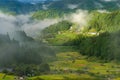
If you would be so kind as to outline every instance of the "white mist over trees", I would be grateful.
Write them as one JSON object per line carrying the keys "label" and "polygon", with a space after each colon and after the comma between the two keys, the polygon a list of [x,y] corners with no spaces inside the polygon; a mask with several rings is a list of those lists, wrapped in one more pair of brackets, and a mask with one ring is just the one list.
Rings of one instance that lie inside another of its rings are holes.
{"label": "white mist over trees", "polygon": [[0,12],[0,24],[1,28],[0,26],[1,30],[0,28],[0,34],[7,34],[8,33],[12,39],[14,36],[13,35],[15,31],[25,31],[25,33],[29,36],[33,37],[37,34],[43,29],[46,27],[47,27],[53,24],[58,22],[58,20],[54,19],[47,19],[39,21],[35,21],[31,19],[31,15],[18,15],[14,16],[14,15],[7,14]]}
{"label": "white mist over trees", "polygon": [[[49,56],[53,57],[54,56],[54,51],[48,46],[40,41],[38,42],[33,39],[34,35],[35,32],[35,35],[38,30],[39,32],[46,27],[52,24],[56,23],[56,20],[50,20],[36,21],[32,20],[30,15],[13,15],[7,14],[0,12],[0,67],[1,71],[3,69],[9,68],[13,71],[10,72],[16,75],[24,75],[31,74],[38,75],[42,72],[49,71],[49,66],[46,62],[45,59]],[[26,71],[29,67],[31,69],[28,72]],[[22,68],[19,66],[23,65],[23,67]],[[44,67],[47,67],[47,69],[42,68]],[[32,70],[35,69],[33,74]],[[35,67],[32,67],[33,66]]]}

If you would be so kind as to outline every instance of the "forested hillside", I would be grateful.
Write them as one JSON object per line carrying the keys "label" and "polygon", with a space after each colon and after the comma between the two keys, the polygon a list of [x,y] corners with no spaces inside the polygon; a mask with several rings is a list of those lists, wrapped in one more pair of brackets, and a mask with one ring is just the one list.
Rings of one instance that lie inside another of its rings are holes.
{"label": "forested hillside", "polygon": [[56,9],[54,10],[67,11],[65,12],[69,11],[73,11],[79,9],[92,11],[93,10],[99,10],[97,9],[103,10],[107,10],[111,11],[118,10],[120,9],[119,4],[120,6],[120,1],[118,0],[109,1],[103,0],[83,0],[85,1],[81,0],[74,0],[76,1],[70,0],[52,0],[34,1],[30,0],[32,1],[12,0],[13,1],[9,0],[1,0],[0,3],[0,8],[2,11],[6,11],[8,12],[10,11],[17,14],[23,14],[23,13],[25,14],[30,13],[36,11],[43,10]]}
{"label": "forested hillside", "polygon": [[119,28],[120,24],[120,21],[119,23],[120,19],[120,11],[116,11],[112,12],[103,12],[105,13],[94,12],[92,13],[93,17],[91,18],[93,18],[89,23],[88,28],[89,26],[89,31],[91,29],[95,29],[97,32],[102,31],[115,32],[113,31],[119,30],[120,26]]}
{"label": "forested hillside", "polygon": [[0,0],[0,80],[120,80],[120,0]]}
{"label": "forested hillside", "polygon": [[33,19],[44,20],[42,19],[51,18],[58,18],[62,17],[65,13],[64,11],[56,10],[42,10],[35,12],[32,16]]}
{"label": "forested hillside", "polygon": [[116,5],[120,3],[120,1],[118,0],[109,0],[111,1],[107,0],[109,1],[105,0],[74,0],[76,1],[70,0],[60,0],[58,1],[57,1],[51,4],[53,5],[50,5],[50,8],[64,10],[72,10],[77,9],[90,10],[90,11],[93,10],[103,9],[110,10],[118,10],[119,9],[119,5]]}
{"label": "forested hillside", "polygon": [[[77,46],[78,50],[84,55],[93,56],[98,57],[100,59],[104,59],[102,60],[109,61],[114,60],[119,61],[119,46],[120,48],[119,43],[120,38],[119,40],[120,31],[119,33],[120,26],[120,22],[119,24],[120,18],[120,13],[119,11],[109,12],[105,12],[103,13],[95,11],[91,13],[90,14],[92,19],[88,22],[88,25],[84,28],[82,32],[75,31],[75,30],[76,29],[72,30],[69,28],[73,25],[68,26],[70,27],[66,30],[68,31],[65,31],[66,29],[61,30],[60,23],[59,23],[56,25],[55,26],[59,28],[54,28],[52,25],[43,31],[49,34],[55,34],[52,39],[48,39],[51,37],[45,37],[48,42],[50,42],[55,45],[55,41],[56,41],[56,45],[64,45],[73,46]],[[62,25],[62,23],[61,22],[62,27],[68,28],[67,27],[67,25]],[[59,42],[60,40],[60,44]],[[67,36],[68,35],[70,36]]]}
{"label": "forested hillside", "polygon": [[119,24],[120,18],[120,12],[118,11],[114,11],[116,12],[106,13],[93,13],[94,17],[93,18],[89,23],[88,28],[88,34],[90,33],[94,33],[97,35],[93,36],[89,36],[79,35],[79,37],[76,41],[78,40],[78,42],[76,42],[79,47],[81,53],[82,53],[89,56],[96,56],[100,58],[100,59],[104,59],[109,61],[110,60],[118,60],[119,62],[119,49],[120,45],[119,47],[120,37],[119,39],[120,31],[120,22]]}
{"label": "forested hillside", "polygon": [[[9,35],[2,35],[1,33],[0,38],[0,67],[2,72],[8,74],[10,74],[18,76],[26,75],[27,77],[27,75],[32,76],[32,74],[36,75],[40,75],[42,73],[50,70],[49,66],[46,62],[46,58],[50,56],[52,57],[56,56],[54,55],[54,51],[46,45],[44,43],[40,42],[36,42],[33,38],[29,37],[23,32],[19,32],[21,31],[17,32],[14,34],[18,37],[16,37],[12,39],[11,40]],[[45,51],[42,50],[45,48]]]}

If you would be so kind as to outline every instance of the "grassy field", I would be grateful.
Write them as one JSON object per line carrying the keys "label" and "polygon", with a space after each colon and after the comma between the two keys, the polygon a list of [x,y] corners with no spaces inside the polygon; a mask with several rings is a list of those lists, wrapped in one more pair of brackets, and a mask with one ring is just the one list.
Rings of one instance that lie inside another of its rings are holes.
{"label": "grassy field", "polygon": [[90,61],[89,59],[85,59],[88,57],[84,56],[83,56],[76,52],[65,52],[61,53],[58,53],[57,56],[57,60],[50,63],[49,64],[51,68],[51,72],[49,74],[33,77],[29,79],[32,80],[38,80],[42,79],[47,80],[120,80],[120,69],[119,71],[120,66],[119,64],[113,63],[112,62],[106,63],[101,63],[99,60],[95,59],[94,59]]}
{"label": "grassy field", "polygon": [[[91,58],[90,60],[85,56],[81,55],[77,52],[61,52],[57,54],[56,53],[56,57],[57,57],[55,61],[49,62],[50,68],[51,68],[51,72],[43,75],[32,77],[26,80],[120,80],[120,65],[116,63],[111,62],[107,63],[103,63],[98,60],[95,58]],[[7,75],[4,79],[1,78],[3,78],[5,74],[2,74],[1,72],[0,76],[0,80],[14,80],[14,76]]]}
{"label": "grassy field", "polygon": [[0,80],[14,80],[15,76],[9,75],[7,75],[0,73]]}
{"label": "grassy field", "polygon": [[53,38],[47,39],[48,42],[53,45],[61,45],[69,41],[70,40],[72,40],[76,38],[77,36],[78,35],[74,32],[66,31],[62,31],[64,32],[60,32],[60,34],[57,34],[56,33],[55,38]]}

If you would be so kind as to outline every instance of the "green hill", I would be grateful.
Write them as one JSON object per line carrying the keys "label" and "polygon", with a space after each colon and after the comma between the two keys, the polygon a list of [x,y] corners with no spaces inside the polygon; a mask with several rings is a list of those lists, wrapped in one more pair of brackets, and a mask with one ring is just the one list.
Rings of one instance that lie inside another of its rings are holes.
{"label": "green hill", "polygon": [[72,10],[76,9],[89,10],[97,10],[101,9],[110,10],[119,10],[119,5],[116,4],[120,3],[120,1],[118,0],[116,0],[112,1],[114,0],[109,1],[103,0],[59,0],[55,2],[53,2],[50,6],[50,8],[54,9],[65,10]]}
{"label": "green hill", "polygon": [[[78,46],[79,49],[81,53],[83,53],[85,55],[91,56],[95,56],[106,61],[115,60],[115,61],[118,60],[119,62],[120,56],[119,58],[120,52],[119,54],[120,49],[119,51],[120,45],[119,46],[120,42],[120,36],[119,38],[120,32],[120,22],[119,24],[120,18],[120,12],[118,11],[114,11],[116,12],[106,13],[93,13],[93,16],[88,25],[88,30],[86,30],[86,32],[79,35],[76,39],[72,41],[73,45]],[[93,34],[94,32],[94,36]],[[95,31],[92,31],[93,30]]]}
{"label": "green hill", "polygon": [[[47,28],[49,30],[43,30],[45,31],[54,34],[52,33],[56,34],[50,38],[50,36],[44,38],[51,44],[54,45],[62,45],[67,46],[65,45],[72,46],[76,46],[79,51],[84,55],[88,55],[90,57],[94,56],[100,58],[98,59],[103,59],[105,61],[110,61],[112,60],[119,61],[120,57],[119,58],[120,53],[118,52],[120,52],[119,47],[120,49],[120,36],[119,38],[120,32],[120,22],[119,24],[120,18],[120,12],[118,11],[101,13],[96,11],[93,12],[89,14],[91,14],[91,19],[88,23],[88,25],[84,28],[82,32],[77,32],[79,31],[69,29],[65,31],[60,29],[60,25],[57,25],[58,29],[56,30],[56,28],[52,27],[51,26]],[[66,25],[62,25],[62,27],[67,28],[67,26]],[[59,32],[60,33],[53,32],[55,31]],[[74,26],[76,25],[72,25],[70,26]],[[59,22],[58,24],[60,24]]]}
{"label": "green hill", "polygon": [[92,13],[93,16],[91,21],[90,21],[88,26],[89,30],[91,29],[95,29],[97,31],[105,31],[112,32],[120,29],[120,21],[119,23],[120,19],[120,11],[116,11],[112,12],[107,12],[103,13],[95,12]]}
{"label": "green hill", "polygon": [[51,9],[52,10],[42,10],[35,12],[32,16],[33,19],[44,20],[42,19],[49,18],[58,18],[62,17],[65,13],[64,11],[55,10]]}

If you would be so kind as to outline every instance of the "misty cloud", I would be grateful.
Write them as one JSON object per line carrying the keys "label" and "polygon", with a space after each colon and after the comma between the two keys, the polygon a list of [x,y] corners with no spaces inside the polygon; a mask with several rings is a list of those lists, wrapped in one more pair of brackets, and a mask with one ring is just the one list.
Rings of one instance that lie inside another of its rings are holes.
{"label": "misty cloud", "polygon": [[111,13],[109,11],[105,10],[97,10],[97,12],[102,13]]}
{"label": "misty cloud", "polygon": [[68,8],[70,9],[74,9],[78,7],[78,5],[76,4],[68,4]]}
{"label": "misty cloud", "polygon": [[28,36],[32,36],[33,37],[37,35],[38,34],[40,34],[40,31],[49,26],[58,22],[58,20],[54,19],[44,19],[44,20],[32,22],[33,23],[27,23],[22,26],[22,29],[26,32]]}
{"label": "misty cloud", "polygon": [[48,6],[46,5],[42,5],[42,8],[45,10],[49,9],[48,8]]}
{"label": "misty cloud", "polygon": [[108,2],[110,1],[114,1],[112,0],[103,0]]}
{"label": "misty cloud", "polygon": [[0,13],[0,34],[5,34],[9,33],[10,37],[13,38],[14,38],[14,35],[13,35],[15,31],[26,31],[24,32],[28,35],[26,36],[34,37],[38,36],[43,29],[51,25],[61,21],[62,20],[67,20],[72,22],[78,24],[79,28],[80,28],[84,27],[87,23],[89,19],[89,15],[88,11],[84,10],[78,10],[74,13],[73,13],[66,15],[63,17],[59,19],[52,19],[36,20],[32,20],[31,18],[31,14],[27,15],[19,15],[15,16],[7,14],[5,14],[1,12]]}
{"label": "misty cloud", "polygon": [[97,2],[93,3],[96,5],[96,8],[103,8],[105,6],[101,3]]}
{"label": "misty cloud", "polygon": [[2,13],[1,11],[0,14],[0,34],[6,34],[12,32],[18,28],[15,28],[14,22],[16,21],[16,18],[10,15]]}
{"label": "misty cloud", "polygon": [[86,26],[87,23],[90,18],[89,15],[88,11],[84,10],[77,10],[76,12],[71,14],[67,16],[65,16],[65,19],[77,24],[78,24],[79,28],[81,28],[85,26]]}
{"label": "misty cloud", "polygon": [[26,31],[24,32],[28,34],[26,35],[33,37],[39,33],[40,33],[41,30],[49,26],[58,22],[58,20],[54,19],[45,19],[40,21],[32,20],[31,19],[31,15],[30,14],[28,15],[19,15],[15,16],[8,14],[7,14],[0,12],[0,26],[1,30],[0,28],[0,34],[5,34],[9,33],[9,34],[12,39],[14,36],[13,35],[15,31]]}

